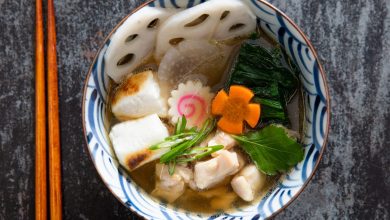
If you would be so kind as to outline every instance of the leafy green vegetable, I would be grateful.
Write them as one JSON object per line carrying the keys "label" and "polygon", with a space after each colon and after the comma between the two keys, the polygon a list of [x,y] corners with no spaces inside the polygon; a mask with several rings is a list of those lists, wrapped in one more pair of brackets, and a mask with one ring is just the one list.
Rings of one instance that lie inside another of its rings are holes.
{"label": "leafy green vegetable", "polygon": [[298,80],[293,71],[288,68],[282,63],[283,55],[282,51],[278,47],[271,51],[268,50],[258,45],[252,43],[248,41],[241,46],[236,65],[229,84],[242,84],[250,87],[255,93],[255,94],[264,98],[278,98],[279,92],[283,92],[287,99],[294,93],[298,85]]}
{"label": "leafy green vegetable", "polygon": [[267,119],[267,121],[280,122],[288,122],[288,118],[286,113],[285,110],[285,106],[282,105],[280,101],[276,101],[271,99],[259,98],[255,97],[253,101],[261,104],[261,117]]}
{"label": "leafy green vegetable", "polygon": [[[253,91],[257,99],[254,99],[262,104],[262,120],[267,122],[268,121],[278,122],[284,124],[288,124],[288,118],[286,112],[286,103],[290,100],[297,90],[299,83],[297,76],[297,72],[298,68],[285,56],[280,48],[275,48],[274,50],[270,51],[256,44],[251,41],[247,41],[241,46],[235,67],[227,83],[226,88],[229,88],[232,84],[244,85]],[[270,102],[278,102],[277,107],[276,107],[275,103],[269,106]]]}
{"label": "leafy green vegetable", "polygon": [[302,147],[294,138],[289,137],[284,127],[274,125],[270,125],[257,131],[238,136],[234,135],[233,137],[252,159],[258,169],[269,175],[274,175],[280,172],[284,172],[302,160],[304,156],[304,152]]}
{"label": "leafy green vegetable", "polygon": [[156,144],[149,147],[150,150],[155,150],[163,148],[169,148],[171,149],[160,157],[160,162],[168,165],[170,174],[173,174],[177,163],[184,163],[200,159],[205,157],[223,148],[222,145],[211,146],[200,148],[192,148],[198,144],[206,138],[213,130],[215,128],[216,122],[214,119],[210,119],[206,120],[201,129],[192,128],[188,130],[185,129],[186,125],[186,118],[183,116],[178,122],[175,126],[174,135],[170,136],[166,138],[161,142]]}

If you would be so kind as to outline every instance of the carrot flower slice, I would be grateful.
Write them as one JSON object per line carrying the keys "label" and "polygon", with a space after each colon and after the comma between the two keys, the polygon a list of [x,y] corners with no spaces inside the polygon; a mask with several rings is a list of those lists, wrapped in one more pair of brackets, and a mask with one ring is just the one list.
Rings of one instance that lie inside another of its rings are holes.
{"label": "carrot flower slice", "polygon": [[250,101],[254,95],[252,91],[246,87],[237,85],[230,86],[229,96],[224,90],[219,91],[212,103],[211,109],[212,115],[218,115],[222,116],[218,122],[218,127],[222,130],[228,133],[235,134],[240,134],[243,132],[244,120],[248,123],[250,127],[254,128],[257,124],[259,120],[261,111],[260,104],[250,103]]}

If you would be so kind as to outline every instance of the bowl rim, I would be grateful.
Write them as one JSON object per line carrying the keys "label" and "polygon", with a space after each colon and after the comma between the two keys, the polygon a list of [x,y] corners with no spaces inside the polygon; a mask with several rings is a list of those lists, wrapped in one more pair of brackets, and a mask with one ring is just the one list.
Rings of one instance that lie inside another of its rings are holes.
{"label": "bowl rim", "polygon": [[[306,35],[297,24],[282,11],[275,6],[268,2],[264,0],[255,0],[266,5],[271,8],[289,22],[298,32],[302,37],[309,48],[318,64],[319,72],[321,76],[324,86],[326,97],[327,119],[327,124],[320,153],[317,160],[315,165],[310,175],[303,184],[299,190],[287,203],[270,215],[267,219],[272,219],[283,211],[293,202],[298,198],[307,186],[314,176],[322,159],[324,153],[327,146],[330,128],[331,116],[331,109],[330,107],[331,101],[328,84],[325,72],[317,53],[314,47],[309,39]],[[95,164],[90,151],[88,147],[88,142],[86,130],[85,115],[85,103],[87,92],[88,82],[92,73],[93,66],[97,59],[105,44],[111,37],[116,30],[133,14],[144,7],[157,0],[148,0],[135,8],[133,10],[120,20],[120,22],[116,24],[105,38],[96,52],[92,62],[88,70],[87,75],[84,81],[82,103],[82,120],[84,140],[85,140],[84,145],[92,162],[94,167],[98,174],[100,178],[106,187],[117,200],[139,217],[146,219],[145,217],[141,215],[132,207],[127,205],[114,193],[106,182],[102,177],[100,173]]]}

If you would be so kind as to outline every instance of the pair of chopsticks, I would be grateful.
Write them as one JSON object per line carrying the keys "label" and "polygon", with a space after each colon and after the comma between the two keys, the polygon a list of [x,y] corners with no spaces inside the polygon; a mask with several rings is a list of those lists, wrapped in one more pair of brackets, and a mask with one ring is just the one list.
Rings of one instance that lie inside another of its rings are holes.
{"label": "pair of chopsticks", "polygon": [[[58,82],[57,69],[56,46],[55,16],[53,0],[48,0],[47,11],[47,77],[45,77],[44,34],[43,19],[42,0],[36,0],[36,40],[35,63],[36,72],[35,85],[36,90],[35,101],[35,116],[36,118],[35,131],[35,220],[46,220],[48,215],[47,202],[47,155],[46,150],[49,150],[48,158],[49,176],[49,189],[50,219],[54,220],[58,220],[62,219],[62,203],[61,180],[61,168],[60,145],[58,98]],[[48,136],[48,146],[45,145]],[[47,92],[46,90],[45,79],[47,83]],[[46,91],[47,93],[47,101],[46,98]]]}

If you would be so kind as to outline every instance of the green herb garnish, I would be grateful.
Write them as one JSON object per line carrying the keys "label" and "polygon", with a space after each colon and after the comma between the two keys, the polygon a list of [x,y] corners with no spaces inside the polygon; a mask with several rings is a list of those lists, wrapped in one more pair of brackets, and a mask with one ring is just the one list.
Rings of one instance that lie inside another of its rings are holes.
{"label": "green herb garnish", "polygon": [[200,147],[191,149],[189,152],[183,154],[183,156],[187,156],[187,158],[178,159],[178,163],[185,163],[197,160],[199,160],[205,157],[210,155],[215,152],[224,148],[224,146],[222,145],[216,145],[214,146]]}
{"label": "green herb garnish", "polygon": [[214,119],[207,119],[199,130],[193,128],[186,130],[186,119],[183,115],[175,125],[174,135],[170,136],[166,138],[161,142],[156,144],[149,147],[150,150],[155,150],[163,148],[169,148],[171,149],[160,157],[160,162],[168,165],[170,174],[173,174],[177,163],[186,163],[192,161],[198,160],[210,155],[218,150],[223,149],[222,145],[211,146],[195,148],[193,147],[203,141],[213,130],[215,128],[216,122]]}
{"label": "green herb garnish", "polygon": [[251,158],[259,170],[260,170],[269,175],[274,175],[280,172],[284,172],[302,160],[304,156],[304,152],[302,147],[294,138],[289,137],[284,127],[274,125],[270,125],[260,130],[248,133],[239,136],[235,135],[233,137]]}
{"label": "green herb garnish", "polygon": [[175,135],[183,133],[185,130],[187,122],[186,118],[183,114],[182,116],[178,121],[175,126],[175,130],[174,133]]}

